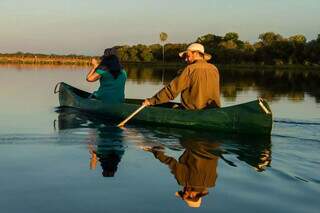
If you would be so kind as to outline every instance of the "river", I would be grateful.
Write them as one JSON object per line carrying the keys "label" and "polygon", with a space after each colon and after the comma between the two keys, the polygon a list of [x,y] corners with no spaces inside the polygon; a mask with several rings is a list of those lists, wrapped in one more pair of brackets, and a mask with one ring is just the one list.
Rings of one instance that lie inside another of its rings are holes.
{"label": "river", "polygon": [[[214,133],[162,127],[136,126],[129,123],[125,129],[120,129],[100,118],[72,110],[57,112],[58,98],[53,92],[55,84],[62,81],[87,91],[93,91],[98,87],[98,83],[89,83],[84,80],[88,67],[64,66],[29,66],[1,65],[0,70],[1,99],[0,128],[0,208],[2,213],[25,212],[129,212],[191,212],[195,210],[189,206],[197,206],[199,212],[318,212],[320,208],[319,200],[320,192],[320,101],[319,74],[315,71],[257,71],[221,70],[221,82],[222,106],[229,106],[263,97],[267,99],[273,111],[274,123],[271,138],[227,136],[221,136]],[[126,86],[126,98],[149,98],[175,76],[175,70],[157,68],[128,66],[127,69],[129,77]],[[189,187],[185,185],[191,182],[198,184],[195,188],[202,191],[201,198],[188,203],[179,196]],[[147,147],[156,147],[150,151]]]}

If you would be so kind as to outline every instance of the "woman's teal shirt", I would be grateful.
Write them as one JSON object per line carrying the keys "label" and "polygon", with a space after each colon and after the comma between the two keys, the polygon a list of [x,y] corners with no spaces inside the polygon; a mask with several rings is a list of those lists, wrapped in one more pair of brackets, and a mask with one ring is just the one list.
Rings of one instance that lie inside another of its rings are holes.
{"label": "woman's teal shirt", "polygon": [[97,68],[96,73],[97,73],[101,76],[99,80],[100,82],[100,86],[98,90],[94,92],[94,96],[98,99],[99,99],[107,103],[120,103],[124,102],[125,96],[125,84],[127,77],[126,71],[122,69],[119,74],[117,78],[115,79],[109,71],[102,70]]}

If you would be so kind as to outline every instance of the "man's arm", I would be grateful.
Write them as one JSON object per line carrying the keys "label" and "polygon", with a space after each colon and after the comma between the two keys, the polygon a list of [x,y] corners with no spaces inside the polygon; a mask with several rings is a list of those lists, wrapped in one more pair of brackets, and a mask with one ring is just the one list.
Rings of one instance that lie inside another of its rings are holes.
{"label": "man's arm", "polygon": [[176,167],[178,163],[176,159],[172,157],[168,156],[165,155],[163,151],[159,151],[153,150],[151,151],[155,157],[156,158],[161,162],[169,166],[169,167],[172,171]]}
{"label": "man's arm", "polygon": [[188,177],[189,169],[186,165],[179,162],[174,158],[169,156],[166,156],[163,151],[152,151],[155,157],[156,158],[161,162],[167,165],[170,168],[172,175],[173,173],[177,181],[181,186],[182,183],[186,183],[186,177]]}
{"label": "man's arm", "polygon": [[189,69],[187,68],[185,68],[181,74],[171,81],[169,85],[166,86],[162,89],[156,94],[151,98],[147,99],[147,100],[149,103],[149,105],[154,105],[168,102],[170,100],[174,100],[180,92],[189,87],[190,82],[189,73]]}

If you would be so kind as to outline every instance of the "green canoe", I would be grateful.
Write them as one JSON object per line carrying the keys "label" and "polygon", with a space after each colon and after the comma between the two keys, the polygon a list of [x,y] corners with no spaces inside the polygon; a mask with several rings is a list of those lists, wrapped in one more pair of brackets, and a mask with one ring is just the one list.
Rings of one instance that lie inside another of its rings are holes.
{"label": "green canoe", "polygon": [[[146,123],[154,125],[170,126],[195,129],[209,130],[218,133],[256,134],[263,135],[270,135],[273,121],[272,117],[272,113],[268,104],[263,99],[259,98],[258,100],[232,106],[220,108],[215,108],[200,110],[193,110],[173,109],[174,102],[145,108],[128,122],[131,123]],[[115,119],[119,121],[123,120],[138,108],[140,107],[143,100],[135,99],[126,99],[125,103],[117,104],[108,104],[96,99],[89,98],[90,93],[75,88],[65,83],[61,82],[56,85],[55,89],[55,93],[59,92],[59,97],[60,107],[71,107],[79,110],[104,116],[109,119]]]}

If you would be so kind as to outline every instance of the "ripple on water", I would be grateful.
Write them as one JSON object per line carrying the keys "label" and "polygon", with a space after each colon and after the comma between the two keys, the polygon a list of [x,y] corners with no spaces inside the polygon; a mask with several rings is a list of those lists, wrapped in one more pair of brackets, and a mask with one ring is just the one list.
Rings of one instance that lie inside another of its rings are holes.
{"label": "ripple on water", "polygon": [[281,137],[294,138],[301,140],[309,140],[313,141],[320,142],[320,122],[316,121],[300,120],[280,119],[276,119],[274,125],[274,127],[272,133],[273,136]]}

